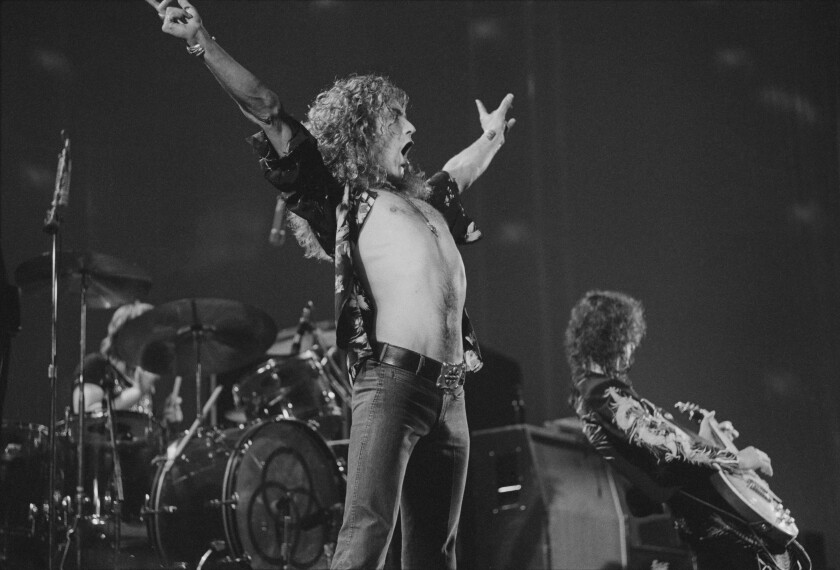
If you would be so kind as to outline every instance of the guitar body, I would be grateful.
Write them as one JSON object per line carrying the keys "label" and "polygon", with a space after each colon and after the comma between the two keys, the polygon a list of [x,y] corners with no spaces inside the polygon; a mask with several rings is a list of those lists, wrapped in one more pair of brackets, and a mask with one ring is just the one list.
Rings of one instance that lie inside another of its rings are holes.
{"label": "guitar body", "polygon": [[758,475],[751,471],[747,471],[739,473],[728,473],[721,470],[712,476],[711,481],[714,488],[730,506],[761,534],[771,539],[777,543],[786,544],[795,539],[799,531],[793,519],[785,510],[781,502]]}
{"label": "guitar body", "polygon": [[[794,520],[783,506],[781,499],[771,491],[768,484],[753,470],[742,470],[730,473],[718,466],[718,472],[713,475],[711,481],[713,487],[729,505],[753,527],[756,531],[778,543],[786,545],[796,538],[799,532]],[[713,417],[709,423],[714,436],[719,442],[721,447],[735,453],[739,451],[719,426]],[[711,413],[694,404],[677,403],[676,407],[682,411],[690,413],[699,412],[706,416]]]}

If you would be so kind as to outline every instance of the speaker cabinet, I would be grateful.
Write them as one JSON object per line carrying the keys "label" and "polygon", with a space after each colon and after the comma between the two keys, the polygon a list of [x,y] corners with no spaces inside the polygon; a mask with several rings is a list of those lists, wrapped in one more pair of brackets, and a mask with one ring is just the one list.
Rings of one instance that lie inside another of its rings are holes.
{"label": "speaker cabinet", "polygon": [[667,568],[673,570],[693,568],[692,556],[675,531],[670,515],[660,504],[638,516],[630,512],[634,502],[631,489],[587,443],[580,432],[551,430],[526,424],[478,431],[472,434],[468,495],[461,529],[463,567],[473,569],[586,570]]}

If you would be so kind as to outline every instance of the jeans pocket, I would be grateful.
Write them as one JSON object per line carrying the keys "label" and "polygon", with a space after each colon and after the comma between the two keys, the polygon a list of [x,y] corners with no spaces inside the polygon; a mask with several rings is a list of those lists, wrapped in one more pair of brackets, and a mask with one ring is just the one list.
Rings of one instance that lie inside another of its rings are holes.
{"label": "jeans pocket", "polygon": [[375,397],[376,393],[380,390],[383,385],[385,380],[381,366],[376,366],[367,361],[355,380],[353,385],[352,402],[352,407],[354,411],[365,403],[370,403]]}

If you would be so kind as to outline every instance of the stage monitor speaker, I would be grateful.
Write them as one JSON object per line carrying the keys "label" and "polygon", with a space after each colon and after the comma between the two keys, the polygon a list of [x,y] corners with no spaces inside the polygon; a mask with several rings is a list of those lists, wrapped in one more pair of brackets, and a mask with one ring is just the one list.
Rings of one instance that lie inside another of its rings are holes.
{"label": "stage monitor speaker", "polygon": [[657,512],[639,517],[630,512],[627,499],[630,488],[586,442],[581,433],[563,432],[526,425],[519,425],[473,432],[466,509],[461,531],[464,567],[480,570],[566,570],[648,569],[691,570],[694,558],[678,536],[669,513],[660,505],[655,505]]}

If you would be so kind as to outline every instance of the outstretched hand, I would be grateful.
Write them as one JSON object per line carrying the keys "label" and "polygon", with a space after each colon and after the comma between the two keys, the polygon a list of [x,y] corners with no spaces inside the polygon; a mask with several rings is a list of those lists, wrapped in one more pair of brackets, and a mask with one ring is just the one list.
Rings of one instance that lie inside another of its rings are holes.
{"label": "outstretched hand", "polygon": [[[202,26],[202,20],[197,10],[190,4],[189,0],[178,0],[179,7],[166,6],[167,2],[162,2],[156,6],[159,17],[163,20],[162,31],[175,37],[191,42]],[[147,0],[150,4],[155,0]]]}
{"label": "outstretched hand", "polygon": [[516,119],[507,119],[506,116],[512,105],[514,97],[512,94],[507,94],[498,107],[493,112],[488,112],[485,106],[480,100],[476,100],[481,126],[484,131],[485,135],[489,140],[493,140],[500,136],[499,145],[503,144],[506,132],[514,126]]}

